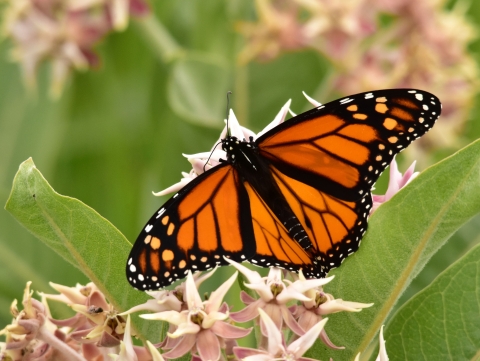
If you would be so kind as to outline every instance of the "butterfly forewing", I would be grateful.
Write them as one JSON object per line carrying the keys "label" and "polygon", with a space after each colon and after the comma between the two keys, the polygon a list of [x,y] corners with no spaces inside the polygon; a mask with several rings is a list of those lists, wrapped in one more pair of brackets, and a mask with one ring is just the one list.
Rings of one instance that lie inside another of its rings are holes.
{"label": "butterfly forewing", "polygon": [[394,89],[357,94],[327,104],[293,118],[266,133],[257,140],[261,155],[266,158],[285,174],[341,199],[354,201],[363,197],[367,193],[383,171],[389,164],[395,155],[431,128],[440,114],[441,108],[439,100],[432,94],[420,90]]}
{"label": "butterfly forewing", "polygon": [[189,270],[196,271],[206,270],[225,263],[223,255],[240,262],[255,255],[255,245],[249,207],[249,200],[244,187],[233,167],[227,164],[215,168],[192,181],[155,213],[142,231],[133,247],[127,262],[127,277],[132,286],[141,290],[157,289],[168,285],[178,279],[184,278]]}

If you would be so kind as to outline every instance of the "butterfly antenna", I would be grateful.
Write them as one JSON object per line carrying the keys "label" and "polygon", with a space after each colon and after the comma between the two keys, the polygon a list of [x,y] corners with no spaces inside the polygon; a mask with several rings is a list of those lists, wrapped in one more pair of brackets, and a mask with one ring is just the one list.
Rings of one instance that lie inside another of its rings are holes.
{"label": "butterfly antenna", "polygon": [[[228,91],[227,94],[227,105],[226,110],[227,132],[227,136],[230,136],[230,130],[228,126],[228,122],[230,106],[230,96],[232,93],[232,91]],[[204,164],[203,169],[204,173],[206,170],[206,166],[208,163],[213,153],[216,148],[221,142],[220,140],[214,147],[207,160]]]}
{"label": "butterfly antenna", "polygon": [[209,156],[204,164],[203,169],[204,174],[206,171],[206,166],[208,163],[213,154],[213,153],[218,145],[222,143],[221,142],[220,140],[214,147]]}
{"label": "butterfly antenna", "polygon": [[228,91],[227,94],[227,99],[226,114],[226,118],[227,124],[226,122],[227,130],[227,136],[230,136],[230,130],[228,122],[229,117],[230,103],[230,96],[232,93],[232,91]]}

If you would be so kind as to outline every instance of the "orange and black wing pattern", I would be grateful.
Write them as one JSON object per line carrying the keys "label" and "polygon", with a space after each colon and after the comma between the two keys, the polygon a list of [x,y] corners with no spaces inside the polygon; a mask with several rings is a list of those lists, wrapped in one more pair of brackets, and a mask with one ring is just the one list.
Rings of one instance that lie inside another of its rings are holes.
{"label": "orange and black wing pattern", "polygon": [[243,140],[228,136],[220,142],[227,158],[218,165],[190,182],[153,215],[141,232],[127,261],[127,277],[132,286],[141,290],[158,289],[186,276],[188,271],[200,271],[226,264],[224,257],[240,262],[244,260],[263,267],[277,266],[294,271],[302,270],[306,277],[324,277],[330,269],[338,267],[348,255],[356,251],[367,228],[368,215],[372,205],[371,188],[396,154],[430,129],[441,113],[441,104],[435,96],[425,91],[409,89],[392,89],[357,94],[324,105],[295,117],[270,130],[257,139]]}
{"label": "orange and black wing pattern", "polygon": [[293,118],[274,128],[256,140],[260,150],[260,155],[268,160],[283,173],[340,199],[356,201],[367,193],[396,154],[408,146],[412,141],[426,133],[433,125],[441,112],[441,104],[438,98],[426,91],[405,89],[393,89],[362,93],[331,102]]}
{"label": "orange and black wing pattern", "polygon": [[257,249],[257,253],[249,262],[265,267],[270,266],[277,266],[294,271],[302,270],[303,274],[308,278],[315,278],[324,277],[330,269],[338,267],[348,255],[357,250],[361,239],[367,228],[367,221],[373,198],[365,196],[355,201],[346,201],[339,199],[306,184],[285,175],[271,165],[273,178],[312,244],[311,248],[306,250],[290,236],[288,231],[266,206],[254,191],[246,186],[249,195]]}
{"label": "orange and black wing pattern", "polygon": [[128,280],[133,287],[143,291],[157,289],[171,284],[176,280],[185,278],[189,269],[193,272],[211,269],[217,265],[225,265],[224,256],[239,262],[251,258],[256,251],[248,200],[246,191],[235,169],[230,165],[224,164],[216,167],[191,181],[158,210],[147,223],[140,234],[128,258],[126,271]]}

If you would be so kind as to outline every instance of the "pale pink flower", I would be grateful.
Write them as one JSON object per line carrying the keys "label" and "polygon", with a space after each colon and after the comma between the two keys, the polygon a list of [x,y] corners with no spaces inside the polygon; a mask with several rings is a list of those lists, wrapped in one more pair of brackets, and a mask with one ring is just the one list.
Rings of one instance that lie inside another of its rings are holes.
{"label": "pale pink flower", "polygon": [[283,335],[274,322],[265,311],[259,308],[258,312],[265,327],[268,343],[265,351],[263,350],[240,347],[234,347],[234,353],[239,360],[252,361],[292,361],[296,360],[303,361],[313,361],[313,359],[301,357],[314,343],[323,329],[327,319],[322,320],[319,322],[303,335],[287,346]]}
{"label": "pale pink flower", "polygon": [[216,361],[220,359],[221,354],[220,349],[225,346],[225,339],[238,339],[247,335],[252,329],[244,329],[232,325],[226,321],[229,316],[228,308],[222,301],[226,293],[234,282],[237,276],[236,273],[220,286],[216,291],[212,292],[208,300],[202,301],[195,284],[194,279],[189,270],[186,281],[185,295],[188,308],[179,312],[172,310],[139,316],[146,319],[166,321],[178,327],[173,333],[168,333],[168,338],[177,341],[169,343],[164,347],[172,346],[172,349],[162,356],[166,358],[178,358],[189,352],[193,353],[197,352],[202,360],[209,360]]}
{"label": "pale pink flower", "polygon": [[390,177],[387,191],[386,191],[385,195],[376,195],[372,194],[373,201],[373,205],[371,210],[371,214],[382,204],[389,200],[399,191],[413,180],[420,172],[414,172],[415,166],[415,161],[411,165],[403,175],[399,172],[397,163],[395,157],[390,164],[390,170],[389,175]]}
{"label": "pale pink flower", "polygon": [[328,57],[332,58],[336,61],[346,60],[341,58],[353,47],[358,47],[361,41],[366,37],[374,33],[377,28],[375,18],[375,11],[369,3],[363,0],[342,1],[330,0],[317,1],[313,0],[293,0],[294,3],[298,4],[303,11],[307,13],[307,20],[303,21],[299,20],[302,24],[302,35],[309,47],[315,48]]}
{"label": "pale pink flower", "polygon": [[27,361],[42,360],[61,360],[84,361],[86,360],[72,348],[63,341],[61,332],[58,333],[56,327],[50,320],[50,313],[46,304],[32,298],[33,291],[30,291],[31,282],[27,282],[22,303],[23,307],[22,311],[18,309],[16,300],[12,303],[11,312],[14,317],[12,324],[8,325],[0,331],[0,335],[6,335],[6,341],[5,349],[0,355],[0,359],[6,359]]}
{"label": "pale pink flower", "polygon": [[[101,347],[109,347],[118,346],[123,338],[124,329],[126,322],[124,318],[118,313],[112,305],[108,303],[101,291],[91,282],[85,286],[68,287],[51,283],[51,286],[62,294],[58,295],[42,294],[45,299],[49,299],[64,302],[76,312],[75,316],[66,320],[56,320],[52,319],[52,322],[61,327],[68,326],[74,330],[68,335],[81,344],[87,345],[91,344]],[[95,352],[93,348],[89,346],[85,346],[84,353]]]}
{"label": "pale pink flower", "polygon": [[[344,311],[351,312],[359,312],[364,308],[372,307],[373,303],[368,304],[356,302],[346,301],[339,299],[335,299],[333,295],[324,292],[322,286],[306,290],[304,294],[307,298],[307,300],[301,302],[301,305],[294,307],[294,315],[297,319],[298,323],[303,330],[307,331],[323,319],[324,316],[330,314]],[[331,342],[325,330],[322,330],[319,337],[328,347],[335,349],[343,349],[343,347],[338,347]],[[305,280],[305,278],[301,272],[297,275],[300,280]]]}
{"label": "pale pink flower", "polygon": [[[303,294],[310,289],[313,289],[328,283],[334,278],[332,277],[319,279],[299,280],[293,282],[281,277],[282,270],[276,267],[270,268],[268,277],[263,277],[257,272],[251,270],[240,264],[226,258],[226,260],[236,268],[248,279],[249,283],[245,283],[245,286],[255,291],[260,296],[257,300],[242,291],[241,296],[242,301],[248,306],[245,309],[231,314],[231,318],[238,322],[246,322],[259,317],[258,309],[263,309],[273,321],[280,330],[284,324],[297,335],[302,335],[305,331],[297,323],[292,313],[292,308],[287,305],[293,301],[309,301],[308,297]],[[264,324],[260,322],[263,335],[266,336],[266,330]]]}
{"label": "pale pink flower", "polygon": [[[143,311],[160,312],[173,310],[179,312],[188,308],[186,297],[186,282],[182,282],[180,285],[176,286],[174,290],[145,291],[154,299],[147,300],[147,302],[143,304],[135,306],[126,312],[121,313],[121,315],[126,315],[134,312]],[[215,268],[211,271],[202,273],[198,272],[193,275],[195,285],[198,289],[202,283],[213,275],[217,268]]]}
{"label": "pale pink flower", "polygon": [[4,10],[4,33],[12,39],[14,48],[11,53],[12,59],[20,63],[22,67],[25,82],[30,89],[36,88],[36,73],[40,64],[47,60],[51,65],[51,85],[50,92],[53,97],[59,96],[67,79],[72,70],[85,70],[99,62],[93,47],[107,34],[113,30],[122,30],[127,26],[130,13],[142,15],[148,13],[148,7],[143,0],[27,0],[8,0]]}
{"label": "pale pink flower", "polygon": [[237,28],[247,39],[247,45],[239,55],[239,62],[243,64],[247,63],[253,59],[257,58],[263,61],[267,61],[276,57],[283,51],[289,51],[301,49],[306,46],[306,40],[302,32],[302,27],[298,22],[299,8],[295,3],[265,0],[256,0],[255,4],[259,20],[255,23],[251,22],[241,22],[237,24]]}

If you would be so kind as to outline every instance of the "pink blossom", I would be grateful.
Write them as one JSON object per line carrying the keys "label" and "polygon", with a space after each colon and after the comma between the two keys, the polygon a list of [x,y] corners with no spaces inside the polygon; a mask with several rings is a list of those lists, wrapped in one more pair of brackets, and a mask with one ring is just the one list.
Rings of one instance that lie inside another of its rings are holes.
{"label": "pink blossom", "polygon": [[372,194],[373,200],[373,205],[371,210],[371,214],[382,204],[389,200],[399,191],[413,180],[420,172],[414,172],[415,166],[415,161],[411,165],[403,175],[399,172],[395,157],[390,164],[390,171],[389,173],[390,177],[387,191],[386,191],[385,195],[376,195]]}
{"label": "pink blossom", "polygon": [[[321,286],[331,281],[334,277],[319,279],[299,280],[292,282],[281,277],[282,270],[275,267],[270,268],[268,277],[261,277],[259,273],[251,270],[240,264],[228,259],[225,259],[241,272],[250,281],[244,285],[253,290],[259,295],[259,299],[255,299],[243,292],[241,294],[242,301],[248,306],[245,309],[231,314],[231,318],[238,322],[245,322],[257,318],[259,315],[258,309],[263,309],[273,321],[278,328],[282,329],[284,322],[288,328],[298,335],[302,335],[306,332],[299,326],[292,313],[292,309],[287,305],[292,301],[308,301],[309,299],[304,293],[313,288]],[[260,322],[263,336],[266,336],[266,329],[262,322]]]}
{"label": "pink blossom", "polygon": [[[325,315],[344,311],[351,312],[359,312],[364,308],[372,307],[373,303],[368,304],[356,302],[345,301],[341,299],[335,299],[333,295],[324,292],[322,286],[306,290],[304,293],[308,300],[300,302],[302,304],[294,308],[294,315],[297,319],[298,323],[303,330],[308,330],[322,320]],[[328,347],[335,349],[343,349],[343,347],[335,346],[330,340],[325,330],[322,330],[320,334],[320,338]],[[305,279],[302,273],[299,273],[298,278],[302,280]]]}
{"label": "pink blossom", "polygon": [[279,360],[292,361],[296,360],[307,361],[314,360],[302,356],[314,343],[323,329],[327,319],[322,320],[319,322],[307,332],[296,340],[287,346],[284,339],[283,335],[277,327],[274,321],[268,315],[265,311],[259,308],[258,312],[264,325],[268,343],[265,351],[261,350],[241,347],[234,347],[234,352],[238,359],[250,361],[270,361]]}
{"label": "pink blossom", "polygon": [[166,321],[176,326],[175,331],[167,334],[170,342],[167,341],[165,348],[172,348],[162,356],[166,358],[178,358],[189,352],[193,353],[197,352],[202,360],[209,360],[216,361],[220,359],[221,354],[220,350],[225,344],[225,339],[236,339],[244,337],[250,333],[251,329],[244,329],[232,325],[226,321],[229,316],[228,308],[222,301],[226,293],[234,282],[237,276],[236,273],[220,286],[216,291],[212,292],[208,300],[202,301],[197,289],[194,279],[189,270],[185,284],[185,297],[188,308],[179,312],[174,310],[158,312],[158,313],[141,315],[141,317],[146,319]]}

